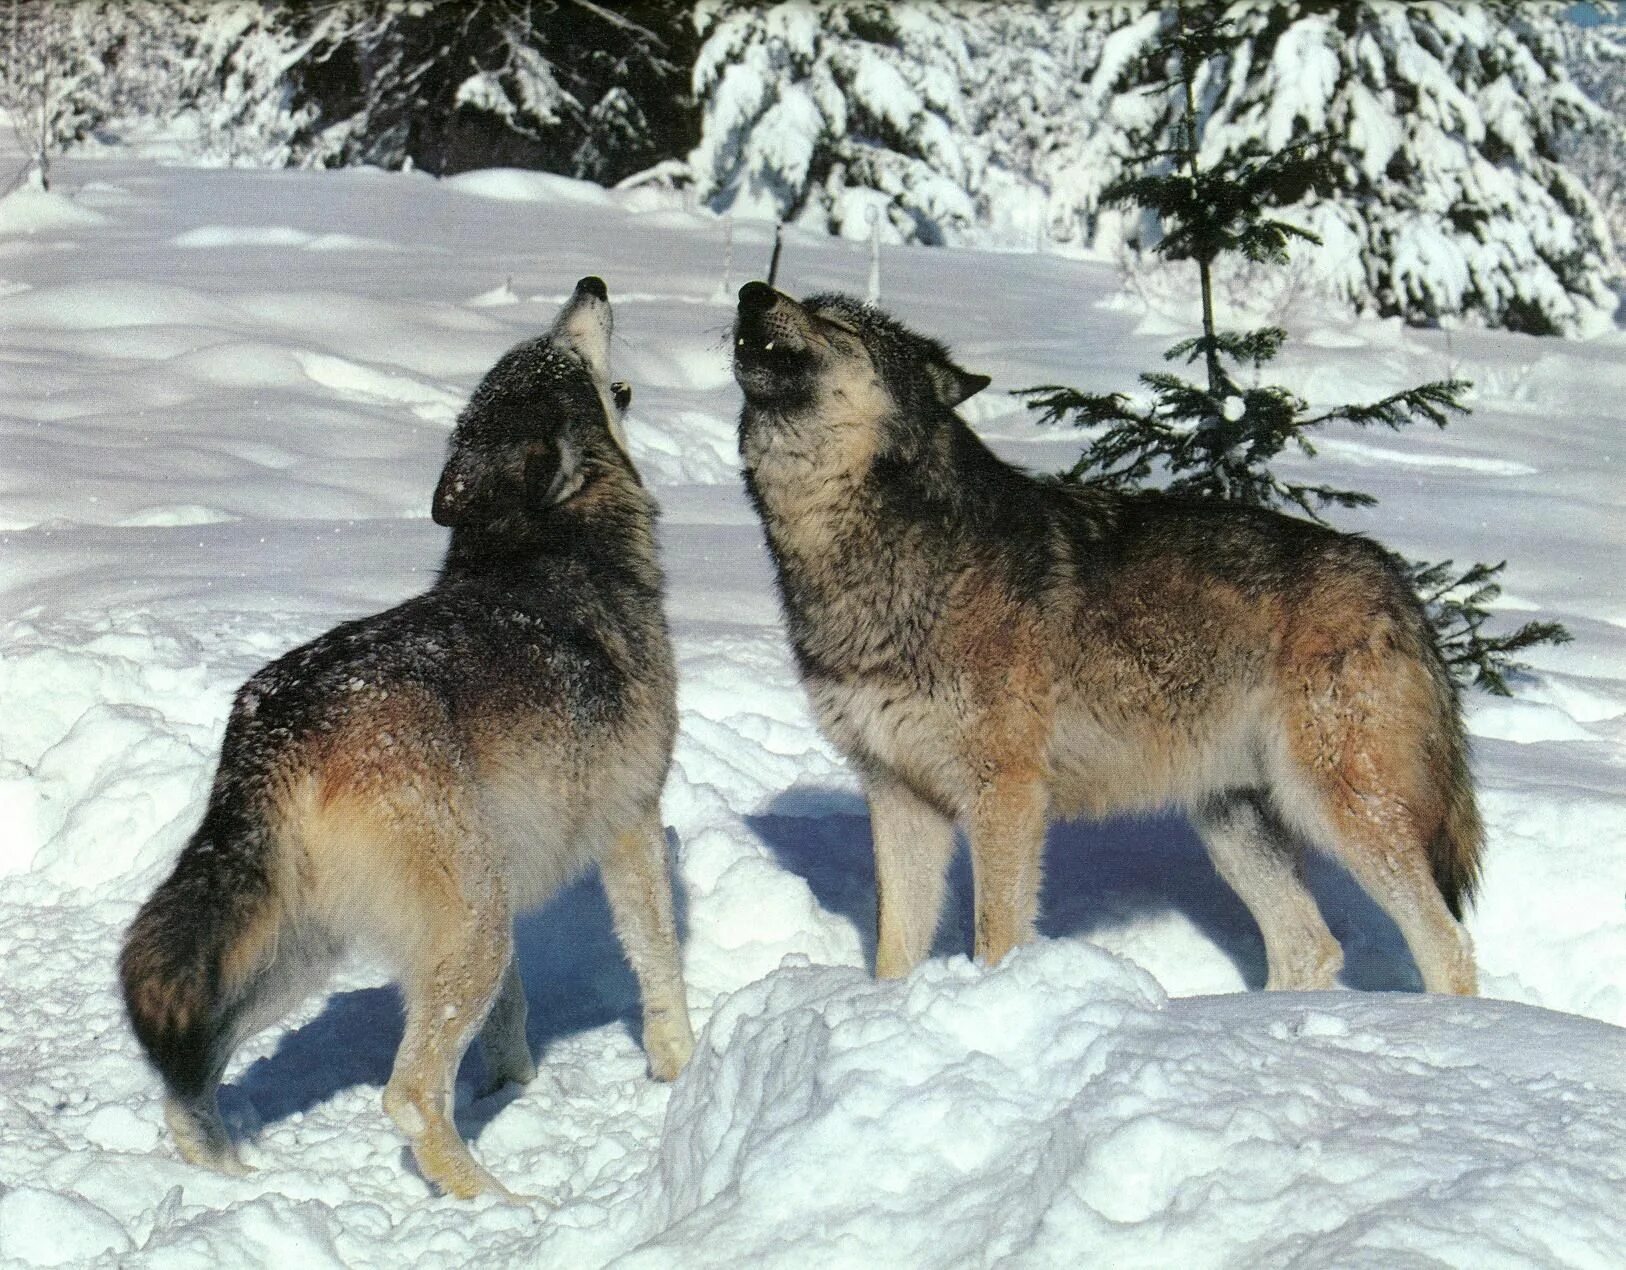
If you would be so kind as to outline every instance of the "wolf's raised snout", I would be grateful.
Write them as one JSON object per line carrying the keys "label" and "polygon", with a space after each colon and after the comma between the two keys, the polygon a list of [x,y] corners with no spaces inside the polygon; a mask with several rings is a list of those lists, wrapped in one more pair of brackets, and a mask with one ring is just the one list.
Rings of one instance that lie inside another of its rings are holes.
{"label": "wolf's raised snout", "polygon": [[761,282],[750,282],[740,289],[735,328],[736,354],[743,351],[748,354],[798,349],[812,325],[811,318],[799,303]]}
{"label": "wolf's raised snout", "polygon": [[578,281],[575,288],[576,294],[585,294],[596,298],[601,301],[608,302],[608,294],[607,287],[603,279],[595,275],[588,275]]}

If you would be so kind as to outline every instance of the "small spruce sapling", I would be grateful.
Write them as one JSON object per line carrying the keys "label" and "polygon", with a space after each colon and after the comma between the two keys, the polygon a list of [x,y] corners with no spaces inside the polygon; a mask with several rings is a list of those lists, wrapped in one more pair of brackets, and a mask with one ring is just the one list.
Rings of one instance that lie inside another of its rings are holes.
{"label": "small spruce sapling", "polygon": [[[1200,282],[1203,334],[1178,342],[1165,353],[1166,360],[1203,364],[1204,380],[1195,383],[1167,371],[1141,375],[1152,404],[1141,409],[1122,393],[1094,394],[1052,384],[1017,390],[1044,425],[1059,422],[1101,430],[1062,479],[1110,489],[1138,489],[1155,480],[1168,492],[1270,507],[1292,506],[1320,523],[1325,507],[1370,507],[1377,500],[1360,491],[1296,482],[1272,470],[1270,464],[1289,444],[1311,458],[1316,452],[1310,433],[1335,422],[1398,428],[1422,419],[1443,428],[1452,414],[1467,413],[1461,399],[1472,385],[1459,378],[1430,382],[1367,404],[1340,405],[1310,416],[1306,402],[1280,385],[1240,386],[1227,365],[1258,369],[1278,354],[1287,333],[1276,326],[1243,332],[1219,331],[1214,318],[1212,263],[1230,253],[1260,264],[1285,264],[1289,241],[1320,242],[1311,232],[1268,216],[1269,208],[1295,203],[1329,174],[1328,149],[1310,137],[1272,153],[1249,147],[1206,169],[1199,160],[1198,91],[1202,68],[1235,44],[1221,4],[1179,5],[1169,12],[1163,38],[1147,51],[1150,90],[1177,93],[1178,119],[1166,146],[1134,156],[1144,170],[1110,185],[1102,201],[1155,212],[1164,231],[1155,249],[1168,260],[1195,262]],[[1494,580],[1506,564],[1477,564],[1453,578],[1451,562],[1408,562],[1398,559],[1424,603],[1447,663],[1458,680],[1500,695],[1510,695],[1506,677],[1521,666],[1511,655],[1536,644],[1568,642],[1570,635],[1556,622],[1531,622],[1502,637],[1481,630],[1501,589]]]}

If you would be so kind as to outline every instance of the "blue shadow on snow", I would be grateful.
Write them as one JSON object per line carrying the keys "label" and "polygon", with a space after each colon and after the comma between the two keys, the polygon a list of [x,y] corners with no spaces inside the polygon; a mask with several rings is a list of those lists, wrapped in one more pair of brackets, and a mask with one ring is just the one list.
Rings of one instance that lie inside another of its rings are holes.
{"label": "blue shadow on snow", "polygon": [[[1047,938],[1081,937],[1131,924],[1140,916],[1171,908],[1183,914],[1233,962],[1249,989],[1263,989],[1266,976],[1263,942],[1250,913],[1213,868],[1198,837],[1182,814],[1165,814],[1052,824],[1047,841],[1039,930]],[[801,789],[789,791],[746,822],[785,868],[806,879],[821,907],[852,922],[860,933],[868,960],[873,967],[876,909],[873,860],[867,808],[862,799],[847,791]],[[1307,881],[1346,956],[1341,983],[1362,990],[1421,990],[1421,983],[1408,949],[1393,923],[1338,863],[1313,851],[1307,865]],[[972,884],[968,853],[962,833],[949,872],[943,915],[933,944],[933,955],[970,954],[972,935]]]}

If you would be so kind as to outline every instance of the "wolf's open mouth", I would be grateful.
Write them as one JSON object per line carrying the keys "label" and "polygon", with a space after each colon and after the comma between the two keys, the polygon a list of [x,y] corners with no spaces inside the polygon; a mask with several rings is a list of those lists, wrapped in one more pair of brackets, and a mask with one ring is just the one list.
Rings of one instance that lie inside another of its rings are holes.
{"label": "wolf's open mouth", "polygon": [[742,331],[736,334],[734,345],[734,359],[737,365],[757,369],[788,369],[806,352],[805,346],[798,341],[787,340],[783,335],[776,336],[768,333]]}
{"label": "wolf's open mouth", "polygon": [[774,291],[764,283],[754,282],[742,286],[734,336],[733,358],[736,374],[743,386],[749,379],[755,391],[776,393],[806,372],[810,361],[805,318],[797,302]]}

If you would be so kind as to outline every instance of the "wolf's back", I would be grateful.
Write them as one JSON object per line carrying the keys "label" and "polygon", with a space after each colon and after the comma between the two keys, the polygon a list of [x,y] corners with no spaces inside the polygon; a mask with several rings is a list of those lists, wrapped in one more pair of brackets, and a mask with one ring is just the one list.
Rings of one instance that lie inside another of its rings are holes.
{"label": "wolf's back", "polygon": [[173,1095],[192,1100],[213,1085],[223,1041],[247,995],[246,988],[279,924],[278,902],[272,883],[272,846],[268,828],[259,816],[227,805],[217,792],[204,821],[180,855],[174,871],[140,910],[127,934],[120,960],[120,975],[127,1010],[136,1036]]}

